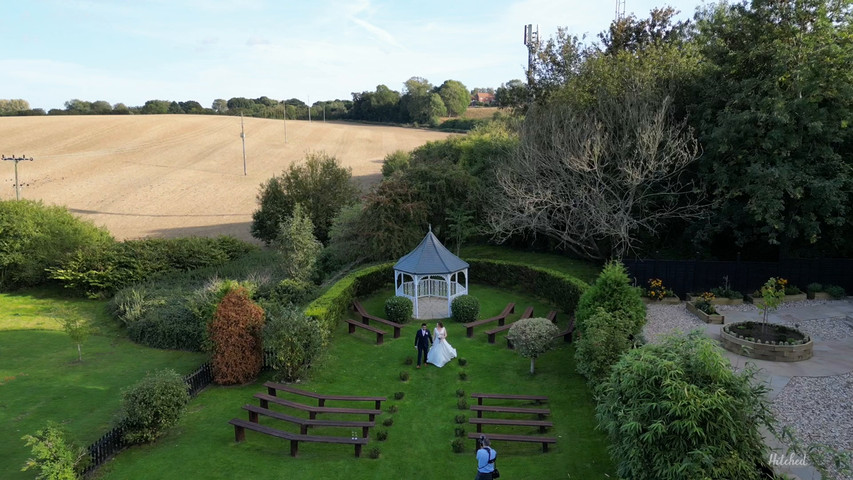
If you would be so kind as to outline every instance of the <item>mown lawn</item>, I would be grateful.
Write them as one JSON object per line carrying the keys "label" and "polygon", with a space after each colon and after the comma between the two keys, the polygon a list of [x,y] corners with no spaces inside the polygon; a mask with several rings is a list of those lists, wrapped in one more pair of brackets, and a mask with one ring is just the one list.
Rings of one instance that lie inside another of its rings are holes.
{"label": "mown lawn", "polygon": [[[377,420],[377,428],[389,431],[388,439],[381,443],[373,438],[360,459],[354,457],[351,445],[300,444],[298,458],[289,457],[289,442],[248,431],[246,443],[235,444],[233,429],[227,422],[233,417],[248,418],[241,405],[258,402],[251,395],[262,391],[268,373],[255,384],[235,387],[209,387],[194,400],[180,424],[154,445],[126,450],[99,470],[99,479],[201,478],[212,479],[255,478],[323,479],[473,478],[475,467],[473,441],[465,440],[466,452],[457,454],[452,451],[456,415],[471,416],[469,411],[457,408],[457,390],[465,390],[464,398],[470,405],[472,392],[547,394],[554,428],[547,433],[560,440],[544,454],[539,444],[496,442],[500,468],[506,479],[551,479],[558,478],[597,479],[615,478],[614,468],[606,452],[606,439],[594,429],[594,403],[585,382],[574,371],[573,347],[565,343],[536,361],[536,375],[529,376],[529,360],[506,348],[502,335],[494,346],[487,343],[483,327],[469,340],[462,325],[445,322],[451,343],[468,363],[464,368],[454,361],[440,369],[430,366],[418,370],[404,361],[416,354],[412,341],[419,321],[412,322],[398,340],[387,334],[384,346],[375,346],[375,335],[361,330],[350,336],[342,321],[323,360],[315,367],[312,377],[298,386],[304,389],[337,394],[383,395],[390,398]],[[544,316],[551,307],[534,298],[511,291],[472,284],[471,293],[481,299],[481,316],[497,314],[509,300],[518,305],[513,321],[527,305],[534,305],[536,316]],[[390,289],[361,300],[371,313],[382,315],[384,300],[393,294]],[[536,434],[535,429],[486,427],[486,431]],[[331,428],[313,433],[347,436],[351,431]],[[293,426],[265,419],[264,423],[296,432]],[[367,454],[374,446],[382,450],[380,459],[370,459]],[[399,372],[409,372],[410,380],[402,383]],[[392,427],[379,426],[386,418],[394,419]],[[568,316],[561,312],[559,325],[564,326]],[[404,392],[404,399],[394,400],[394,392]],[[395,414],[386,411],[391,404],[399,409]],[[468,432],[476,430],[466,422],[463,426]],[[466,372],[467,380],[460,380],[459,372]]]}
{"label": "mown lawn", "polygon": [[[555,270],[574,276],[590,284],[594,282],[601,270],[601,266],[590,262],[571,258],[567,256],[555,254],[523,251],[498,246],[486,245],[474,245],[470,246],[463,246],[460,251],[461,259],[477,258],[508,261]],[[471,271],[471,282],[477,282],[476,271]]]}
{"label": "mown lawn", "polygon": [[[137,345],[127,339],[123,332],[105,312],[105,302],[65,298],[55,292],[34,290],[15,294],[0,294],[0,423],[3,433],[0,438],[0,476],[4,479],[32,479],[36,473],[19,471],[31,452],[20,438],[43,428],[49,420],[59,423],[69,432],[71,439],[82,445],[90,444],[111,428],[120,405],[121,390],[134,383],[148,372],[168,367],[187,374],[206,360],[204,355],[186,352],[157,350]],[[89,319],[95,330],[82,346],[82,362],[78,362],[76,348],[55,317],[70,313]]]}

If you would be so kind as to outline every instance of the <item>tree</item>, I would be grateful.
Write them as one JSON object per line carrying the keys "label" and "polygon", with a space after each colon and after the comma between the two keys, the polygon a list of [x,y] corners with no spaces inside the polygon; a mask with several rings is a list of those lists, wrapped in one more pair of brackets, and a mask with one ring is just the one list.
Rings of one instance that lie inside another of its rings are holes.
{"label": "tree", "polygon": [[645,94],[641,85],[620,94],[598,98],[588,107],[557,102],[531,109],[526,118],[521,135],[521,143],[515,154],[498,169],[497,181],[503,195],[498,195],[487,220],[493,234],[500,242],[520,233],[540,234],[550,238],[583,258],[595,259],[620,258],[637,247],[640,234],[656,235],[667,221],[700,218],[703,213],[693,180],[686,176],[686,168],[699,156],[699,146],[684,123],[673,121],[669,113],[672,100]]}
{"label": "tree", "polygon": [[640,480],[662,480],[720,478],[757,480],[772,471],[767,465],[768,451],[759,428],[773,423],[765,394],[768,388],[761,382],[754,381],[754,370],[735,373],[715,342],[700,332],[695,332],[686,337],[667,337],[661,345],[650,344],[630,351],[621,357],[598,390],[596,413],[600,428],[609,437],[611,456],[616,464],[619,477]]}
{"label": "tree", "polygon": [[118,114],[125,115],[129,114],[130,112],[129,108],[124,104],[122,103],[116,103],[113,107],[112,109],[114,114]]}
{"label": "tree", "polygon": [[538,42],[528,47],[533,55],[533,65],[527,72],[528,86],[535,101],[542,103],[547,101],[552,94],[568,82],[575,76],[584,58],[586,49],[576,36],[571,36],[566,28],[559,28],[555,36],[550,38],[544,43]]}
{"label": "tree", "polygon": [[204,113],[204,109],[199,102],[192,100],[184,102],[179,102],[179,106],[184,113],[191,114],[200,114]]}
{"label": "tree", "polygon": [[342,208],[355,202],[357,195],[357,187],[351,182],[351,169],[342,167],[336,158],[323,153],[307,153],[304,163],[290,165],[288,170],[262,184],[258,197],[259,209],[253,213],[253,219],[251,230],[253,236],[269,244],[275,239],[279,231],[279,224],[292,215],[294,207],[297,203],[301,204],[313,223],[315,238],[326,243],[332,220]]}
{"label": "tree", "polygon": [[535,359],[553,348],[555,337],[559,332],[559,328],[549,320],[544,318],[530,318],[521,320],[514,322],[507,335],[507,340],[511,342],[516,350],[522,357],[530,358],[530,375],[534,374]]}
{"label": "tree", "polygon": [[[409,121],[417,123],[427,124],[432,120],[434,111],[437,106],[434,102],[432,97],[433,93],[433,86],[426,79],[419,77],[412,77],[404,83],[404,93],[400,101],[400,105],[408,115]],[[443,105],[443,101],[439,102]]]}
{"label": "tree", "polygon": [[448,116],[459,116],[465,113],[470,103],[470,95],[465,85],[458,81],[454,80],[447,80],[438,88],[438,93],[442,100],[447,110]]}
{"label": "tree", "polygon": [[853,155],[853,128],[849,128],[853,112],[853,25],[851,1],[806,0],[794,2],[756,0],[742,4],[723,4],[699,14],[697,39],[709,65],[694,94],[697,101],[692,114],[705,150],[700,168],[714,203],[715,216],[711,219],[706,232],[710,240],[772,254],[795,255],[801,250],[834,255],[851,253],[849,238],[853,232]]}
{"label": "tree", "polygon": [[222,385],[246,383],[256,378],[263,365],[263,352],[261,335],[265,317],[263,309],[251,300],[247,290],[241,286],[230,290],[222,299],[216,309],[213,320],[207,325],[212,348],[211,361],[214,382]]}
{"label": "tree", "polygon": [[646,309],[638,289],[632,287],[624,265],[614,260],[606,264],[594,283],[580,297],[576,311],[576,325],[581,337],[585,336],[586,321],[597,313],[599,308],[613,315],[623,313],[630,326],[629,336],[640,334],[645,323]]}
{"label": "tree", "polygon": [[104,115],[112,113],[113,108],[110,103],[102,100],[92,102],[91,107],[91,113],[98,115]]}
{"label": "tree", "polygon": [[85,115],[91,113],[91,102],[81,100],[77,99],[73,99],[65,102],[65,107],[66,111],[70,114],[77,115]]}
{"label": "tree", "polygon": [[53,315],[62,325],[63,329],[68,335],[71,340],[76,344],[78,352],[78,361],[82,363],[82,353],[81,346],[88,337],[91,332],[91,328],[88,322],[77,313],[68,308],[62,308]]}
{"label": "tree", "polygon": [[21,439],[26,442],[26,446],[31,448],[33,458],[29,458],[21,471],[27,471],[31,469],[37,469],[35,480],[77,480],[81,476],[77,474],[88,463],[88,451],[69,442],[66,438],[66,434],[61,427],[53,422],[48,422],[46,427],[38,431],[33,435],[26,435]]}
{"label": "tree", "polygon": [[147,100],[141,110],[141,114],[166,114],[170,108],[171,102],[164,100]]}
{"label": "tree", "polygon": [[182,114],[186,113],[184,111],[181,107],[178,102],[174,101],[172,101],[169,105],[167,112],[169,114]]}
{"label": "tree", "polygon": [[674,16],[680,13],[672,7],[668,6],[663,8],[653,8],[648,19],[637,19],[633,14],[613,21],[610,26],[608,32],[599,34],[600,39],[603,45],[605,54],[614,54],[625,51],[635,53],[653,44],[679,41],[683,39],[689,26],[689,21],[673,23]]}
{"label": "tree", "polygon": [[0,115],[15,115],[21,112],[25,111],[30,110],[30,105],[26,100],[20,99],[0,99]]}
{"label": "tree", "polygon": [[226,112],[228,109],[227,101],[224,99],[215,99],[212,104],[211,108],[217,113],[221,114]]}
{"label": "tree", "polygon": [[526,84],[520,80],[514,79],[500,86],[495,93],[495,101],[498,107],[503,108],[510,108],[521,111],[525,109],[528,101],[528,89]]}
{"label": "tree", "polygon": [[300,309],[293,306],[284,306],[278,304],[266,306],[266,323],[263,330],[264,348],[273,352],[273,359],[271,367],[275,370],[275,380],[293,382],[304,378],[315,359],[321,354],[324,341],[323,334],[324,330],[317,319],[306,315]]}
{"label": "tree", "polygon": [[586,377],[590,385],[596,385],[609,375],[611,368],[626,351],[630,350],[634,343],[631,340],[634,328],[634,324],[624,311],[609,312],[601,307],[597,307],[595,313],[584,321],[584,332],[576,342],[575,347],[575,357],[577,371]]}
{"label": "tree", "polygon": [[357,221],[358,236],[363,247],[362,254],[365,260],[385,260],[399,258],[410,251],[424,237],[424,230],[428,223],[428,208],[426,203],[420,199],[417,190],[409,180],[396,175],[381,182],[375,189],[364,197],[364,208]]}
{"label": "tree", "polygon": [[284,269],[290,278],[302,281],[308,280],[313,272],[316,263],[323,246],[313,235],[314,228],[310,218],[303,211],[301,206],[298,202],[294,207],[291,217],[281,223],[279,233],[273,243],[282,257]]}
{"label": "tree", "polygon": [[474,222],[474,218],[467,206],[461,205],[455,208],[450,208],[446,217],[448,233],[449,237],[452,238],[456,249],[456,255],[458,256],[463,242],[469,237],[477,231]]}

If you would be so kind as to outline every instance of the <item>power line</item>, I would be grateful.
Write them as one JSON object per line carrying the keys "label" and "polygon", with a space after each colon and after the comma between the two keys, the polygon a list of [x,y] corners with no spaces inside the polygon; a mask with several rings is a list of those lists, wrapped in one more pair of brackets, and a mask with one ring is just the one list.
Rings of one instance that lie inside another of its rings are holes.
{"label": "power line", "polygon": [[32,157],[28,158],[24,157],[7,157],[4,155],[2,155],[2,161],[13,161],[15,166],[14,168],[15,174],[15,180],[16,200],[20,200],[20,184],[18,178],[18,163],[21,161],[33,161]]}

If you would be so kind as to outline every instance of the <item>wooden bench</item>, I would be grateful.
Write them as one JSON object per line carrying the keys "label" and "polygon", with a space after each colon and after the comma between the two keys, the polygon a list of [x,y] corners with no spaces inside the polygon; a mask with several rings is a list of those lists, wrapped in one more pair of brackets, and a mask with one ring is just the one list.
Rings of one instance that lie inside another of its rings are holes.
{"label": "wooden bench", "polygon": [[288,415],[269,409],[249,404],[247,404],[241,407],[249,412],[249,421],[253,423],[259,423],[259,415],[261,415],[299,425],[301,434],[306,435],[309,427],[331,427],[362,428],[362,437],[367,438],[369,435],[369,428],[375,427],[375,421],[356,421],[305,419]]}
{"label": "wooden bench", "polygon": [[388,398],[381,396],[355,396],[322,394],[303,390],[284,384],[269,381],[263,384],[267,389],[269,395],[276,396],[277,391],[282,391],[298,395],[314,398],[318,400],[318,406],[323,407],[326,400],[341,401],[362,401],[366,402],[371,401],[375,403],[375,409],[381,409],[381,402],[386,401]]}
{"label": "wooden bench", "polygon": [[284,439],[289,440],[291,444],[291,456],[297,456],[299,442],[331,443],[342,444],[351,444],[355,446],[355,456],[360,457],[363,445],[368,444],[368,438],[363,438],[316,436],[297,434],[276,429],[267,426],[240,419],[234,418],[228,422],[235,427],[235,441],[239,443],[245,440],[245,430],[247,429]]}
{"label": "wooden bench", "polygon": [[499,326],[503,326],[508,315],[514,312],[515,308],[515,303],[509,303],[502,312],[502,313],[497,316],[479,320],[473,322],[462,324],[466,329],[466,336],[469,338],[473,337],[473,328],[479,326],[497,321]]}
{"label": "wooden bench", "polygon": [[383,336],[387,333],[380,329],[370,325],[347,318],[345,321],[348,325],[348,333],[351,334],[355,332],[356,327],[361,328],[376,333],[376,344],[379,345],[383,344],[384,340]]}
{"label": "wooden bench", "polygon": [[393,338],[400,338],[402,325],[397,323],[369,314],[357,300],[353,300],[353,304],[354,310],[362,317],[362,323],[369,325],[370,321],[374,321],[393,328]]}
{"label": "wooden bench", "polygon": [[303,411],[309,412],[309,419],[315,419],[318,413],[354,414],[357,415],[368,415],[369,420],[373,421],[376,415],[382,414],[381,410],[375,409],[366,409],[311,406],[291,401],[274,396],[262,393],[258,393],[253,396],[259,399],[261,408],[269,408],[269,402]]}
{"label": "wooden bench", "polygon": [[498,425],[521,426],[532,426],[539,427],[539,432],[544,433],[547,428],[553,427],[553,422],[541,420],[529,420],[507,419],[485,418],[470,418],[469,423],[476,425],[476,431],[481,434],[482,430],[482,425]]}
{"label": "wooden bench", "polygon": [[563,336],[565,343],[571,343],[574,330],[574,317],[571,317],[569,321],[568,327],[564,330],[556,334],[554,338]]}
{"label": "wooden bench", "polygon": [[[506,324],[485,332],[488,338],[488,343],[494,344],[496,341],[496,334],[500,333],[507,330],[511,328],[513,324]],[[520,318],[521,319],[531,318],[533,314],[534,309],[531,305],[523,312]],[[514,347],[511,342],[507,337],[507,347],[511,349]]]}
{"label": "wooden bench", "polygon": [[557,313],[559,313],[555,310],[552,310],[551,312],[550,310],[546,317],[549,320],[553,323],[556,323],[557,321]]}
{"label": "wooden bench", "polygon": [[[523,442],[540,443],[542,444],[543,452],[548,452],[548,444],[555,444],[558,439],[550,437],[518,435],[500,434],[485,434],[492,441],[506,441]],[[477,440],[483,434],[477,433],[469,433],[467,438]]]}
{"label": "wooden bench", "polygon": [[477,417],[482,418],[482,412],[505,413],[535,414],[541,419],[550,414],[550,409],[519,407],[494,406],[476,405],[471,405],[470,410],[477,412]]}
{"label": "wooden bench", "polygon": [[478,405],[482,405],[484,399],[513,400],[520,400],[533,401],[539,403],[548,401],[548,396],[536,395],[512,394],[500,394],[478,393],[472,393],[471,397],[477,399]]}

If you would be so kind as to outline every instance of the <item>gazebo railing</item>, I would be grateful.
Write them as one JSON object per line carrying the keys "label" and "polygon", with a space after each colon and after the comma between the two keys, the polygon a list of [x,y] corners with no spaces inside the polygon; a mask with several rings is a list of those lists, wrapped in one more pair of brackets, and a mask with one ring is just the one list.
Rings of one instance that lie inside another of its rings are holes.
{"label": "gazebo railing", "polygon": [[[448,283],[441,279],[421,279],[418,284],[418,297],[448,297]],[[454,297],[464,292],[464,285],[457,282],[449,282],[450,292],[450,296]],[[415,294],[414,282],[403,282],[401,292],[405,295],[414,298]]]}

